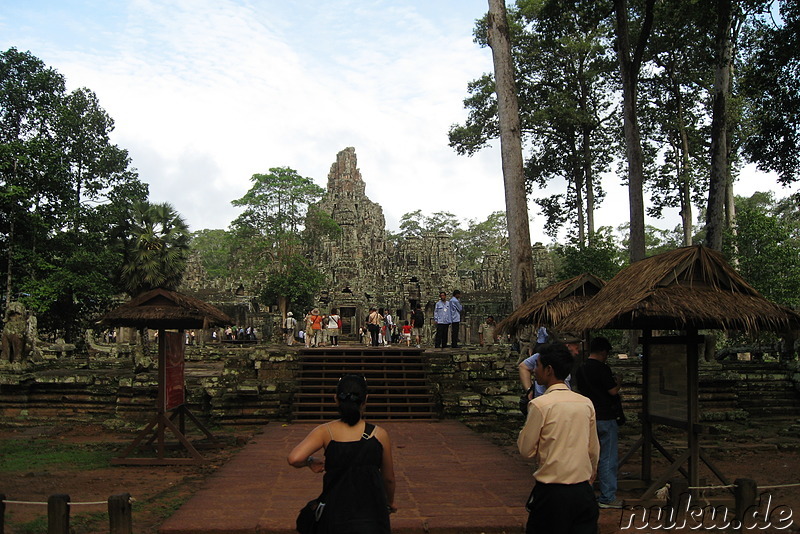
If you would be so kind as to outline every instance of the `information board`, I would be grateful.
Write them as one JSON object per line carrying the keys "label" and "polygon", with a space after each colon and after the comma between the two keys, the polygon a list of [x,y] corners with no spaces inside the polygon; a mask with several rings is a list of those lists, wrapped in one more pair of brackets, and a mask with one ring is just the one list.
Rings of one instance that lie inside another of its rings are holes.
{"label": "information board", "polygon": [[688,415],[687,345],[683,344],[652,344],[649,348],[649,381],[648,410],[650,415],[682,422],[687,422]]}
{"label": "information board", "polygon": [[165,410],[172,410],[185,403],[184,371],[185,353],[184,336],[179,332],[164,331],[165,339],[165,382],[164,386],[165,404]]}

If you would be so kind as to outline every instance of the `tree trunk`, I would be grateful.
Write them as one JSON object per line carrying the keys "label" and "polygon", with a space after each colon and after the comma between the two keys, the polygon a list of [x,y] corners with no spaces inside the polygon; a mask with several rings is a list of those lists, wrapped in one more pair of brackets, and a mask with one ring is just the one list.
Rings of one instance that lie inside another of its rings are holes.
{"label": "tree trunk", "polygon": [[15,240],[14,231],[14,226],[13,215],[11,215],[9,226],[9,231],[7,244],[8,248],[7,253],[7,265],[5,310],[9,310],[12,299],[12,272],[13,254],[14,238]]}
{"label": "tree trunk", "polygon": [[715,67],[715,75],[711,132],[711,164],[708,203],[706,215],[706,245],[715,250],[721,250],[725,219],[724,213],[727,191],[730,180],[728,149],[728,101],[730,89],[731,40],[732,14],[732,0],[717,0],[717,59]]}
{"label": "tree trunk", "polygon": [[676,155],[676,167],[678,171],[678,180],[680,204],[680,214],[682,222],[683,236],[683,246],[691,246],[693,239],[693,229],[691,195],[691,161],[688,134],[685,126],[683,100],[680,86],[672,79],[677,111],[677,124],[679,136],[679,149]]}
{"label": "tree trunk", "polygon": [[591,155],[591,127],[584,127],[583,136],[583,164],[585,180],[586,200],[586,220],[588,240],[589,247],[593,245],[595,229],[594,215],[595,201],[593,187],[593,175]]}
{"label": "tree trunk", "polygon": [[645,258],[645,233],[643,187],[644,179],[643,156],[637,112],[637,87],[639,70],[645,45],[649,37],[652,22],[653,0],[647,0],[644,18],[635,54],[631,52],[627,0],[614,0],[616,20],[615,28],[617,41],[616,45],[621,77],[623,97],[623,121],[628,169],[630,220],[630,258],[632,263]]}
{"label": "tree trunk", "polygon": [[507,220],[509,237],[512,296],[512,304],[515,310],[532,295],[536,289],[533,266],[521,143],[521,131],[518,102],[511,53],[508,22],[504,0],[489,0],[488,27],[488,41],[492,51],[495,74],[501,147],[502,166],[504,181]]}

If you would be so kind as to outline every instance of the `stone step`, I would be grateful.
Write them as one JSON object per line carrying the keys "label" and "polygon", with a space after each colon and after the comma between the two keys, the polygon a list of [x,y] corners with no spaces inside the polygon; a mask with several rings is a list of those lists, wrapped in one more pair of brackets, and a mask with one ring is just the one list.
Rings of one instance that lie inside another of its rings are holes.
{"label": "stone step", "polygon": [[336,417],[337,411],[333,396],[338,380],[342,375],[352,373],[363,375],[368,380],[369,398],[366,414],[371,419],[383,420],[392,419],[438,419],[434,395],[425,370],[426,366],[422,359],[422,351],[417,349],[368,349],[339,347],[301,350],[301,365],[298,375],[298,383],[292,404],[292,419],[297,420],[322,420]]}

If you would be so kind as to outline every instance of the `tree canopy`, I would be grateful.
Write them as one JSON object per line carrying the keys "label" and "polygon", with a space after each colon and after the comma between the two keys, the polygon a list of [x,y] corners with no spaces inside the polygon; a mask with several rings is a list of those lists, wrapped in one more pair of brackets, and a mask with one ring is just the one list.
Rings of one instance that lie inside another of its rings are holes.
{"label": "tree canopy", "polygon": [[120,224],[131,203],[146,200],[149,188],[139,180],[126,151],[109,141],[115,123],[100,105],[96,95],[88,87],[66,92],[64,77],[30,53],[12,48],[0,54],[0,270],[3,274],[2,295],[4,305],[19,299],[38,316],[42,331],[74,340],[80,337],[85,326],[108,306],[121,290],[117,276],[123,259],[118,243]]}

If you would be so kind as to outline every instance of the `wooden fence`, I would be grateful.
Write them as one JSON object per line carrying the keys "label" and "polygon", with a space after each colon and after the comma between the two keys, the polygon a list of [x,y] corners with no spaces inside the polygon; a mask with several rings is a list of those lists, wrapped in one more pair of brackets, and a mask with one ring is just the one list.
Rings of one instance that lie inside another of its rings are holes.
{"label": "wooden fence", "polygon": [[108,501],[92,502],[71,502],[68,494],[56,494],[49,497],[47,502],[18,501],[7,499],[5,494],[0,494],[0,534],[5,534],[5,510],[8,505],[38,505],[47,507],[48,528],[46,534],[70,534],[70,510],[73,506],[86,505],[101,505],[107,503],[110,529],[110,534],[133,534],[132,523],[132,499],[130,494],[126,493],[109,496]]}

